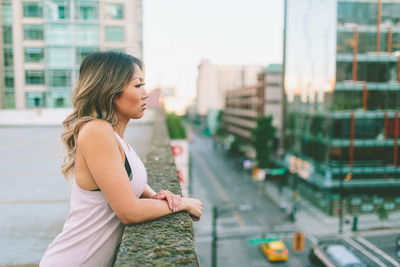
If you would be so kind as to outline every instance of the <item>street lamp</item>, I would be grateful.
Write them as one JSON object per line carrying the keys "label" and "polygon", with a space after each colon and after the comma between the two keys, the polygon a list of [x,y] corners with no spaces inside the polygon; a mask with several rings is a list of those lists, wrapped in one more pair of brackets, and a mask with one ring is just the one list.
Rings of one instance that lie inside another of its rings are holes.
{"label": "street lamp", "polygon": [[349,181],[352,177],[352,173],[350,172],[343,178],[345,179],[340,179],[340,191],[339,208],[339,234],[342,234],[343,230],[343,199],[342,195],[343,191],[343,183]]}

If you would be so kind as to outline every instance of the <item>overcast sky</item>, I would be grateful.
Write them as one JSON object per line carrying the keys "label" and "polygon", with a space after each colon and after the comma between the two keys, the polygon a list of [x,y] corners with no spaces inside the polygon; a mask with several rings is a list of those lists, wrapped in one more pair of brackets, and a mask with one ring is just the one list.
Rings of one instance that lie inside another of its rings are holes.
{"label": "overcast sky", "polygon": [[146,69],[146,83],[149,90],[158,85],[162,86],[175,87],[182,104],[186,104],[191,99],[195,98],[196,92],[197,67],[203,57],[209,59],[215,64],[260,64],[267,65],[271,63],[282,63],[283,11],[283,0],[143,0],[144,16],[143,28],[144,46],[144,61]]}

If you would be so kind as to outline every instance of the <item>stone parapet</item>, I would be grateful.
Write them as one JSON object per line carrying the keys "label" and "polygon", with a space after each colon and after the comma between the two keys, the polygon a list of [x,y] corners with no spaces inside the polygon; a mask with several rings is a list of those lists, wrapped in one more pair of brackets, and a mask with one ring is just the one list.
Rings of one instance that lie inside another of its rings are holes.
{"label": "stone parapet", "polygon": [[[126,227],[118,253],[114,267],[130,266],[199,266],[198,260],[195,248],[193,228],[191,220],[186,212],[179,212],[181,213],[172,214],[158,219],[143,223],[131,225]],[[165,120],[165,114],[159,110],[154,118],[154,127],[152,141],[144,163],[146,167],[148,176],[148,184],[157,192],[163,189],[167,189],[175,194],[181,194],[181,190],[177,175],[176,167],[172,153]]]}

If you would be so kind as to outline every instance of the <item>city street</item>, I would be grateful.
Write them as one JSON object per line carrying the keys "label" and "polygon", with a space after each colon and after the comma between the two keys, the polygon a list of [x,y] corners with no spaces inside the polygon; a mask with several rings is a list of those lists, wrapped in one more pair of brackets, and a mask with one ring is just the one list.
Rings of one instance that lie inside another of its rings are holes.
{"label": "city street", "polygon": [[286,214],[280,210],[278,206],[263,195],[251,181],[249,174],[240,171],[232,160],[228,160],[222,150],[214,151],[211,140],[197,135],[191,145],[193,188],[193,196],[202,200],[205,204],[202,218],[199,223],[194,223],[197,249],[201,266],[211,266],[211,260],[212,206],[217,205],[221,211],[221,216],[217,222],[219,239],[217,249],[217,260],[218,266],[272,266],[262,253],[258,245],[250,245],[248,240],[264,237],[281,237],[289,251],[289,261],[277,264],[281,266],[306,266],[308,250],[312,244],[310,240],[306,240],[306,246],[304,252],[293,252],[292,247],[293,240],[292,233],[297,231],[296,227],[288,220]]}
{"label": "city street", "polygon": [[[217,234],[219,238],[217,245],[217,266],[308,266],[307,254],[313,243],[329,241],[342,243],[348,247],[370,266],[400,266],[399,260],[396,256],[395,242],[396,234],[400,233],[399,229],[380,231],[363,232],[359,234],[347,233],[341,237],[334,235],[311,235],[313,229],[307,229],[307,234],[305,250],[301,252],[294,252],[292,233],[299,230],[295,223],[289,221],[286,214],[280,210],[276,203],[263,194],[260,186],[251,181],[250,175],[240,169],[233,160],[228,157],[222,149],[215,150],[211,139],[196,134],[190,147],[192,164],[192,196],[201,199],[204,203],[203,217],[200,222],[194,224],[197,250],[201,266],[211,266],[212,230],[212,207],[217,204],[219,214],[217,222]],[[289,251],[289,261],[280,263],[270,263],[262,253],[258,245],[250,245],[248,240],[264,237],[276,237],[281,237]]]}

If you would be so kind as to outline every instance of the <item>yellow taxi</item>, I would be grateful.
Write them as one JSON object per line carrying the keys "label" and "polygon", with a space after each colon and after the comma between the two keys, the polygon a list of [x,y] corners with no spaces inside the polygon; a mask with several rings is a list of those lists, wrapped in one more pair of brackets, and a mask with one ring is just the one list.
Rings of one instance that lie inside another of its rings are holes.
{"label": "yellow taxi", "polygon": [[288,250],[285,245],[281,240],[275,240],[277,241],[273,241],[261,244],[260,247],[263,253],[267,257],[269,261],[284,261],[288,260],[289,256],[289,254]]}

